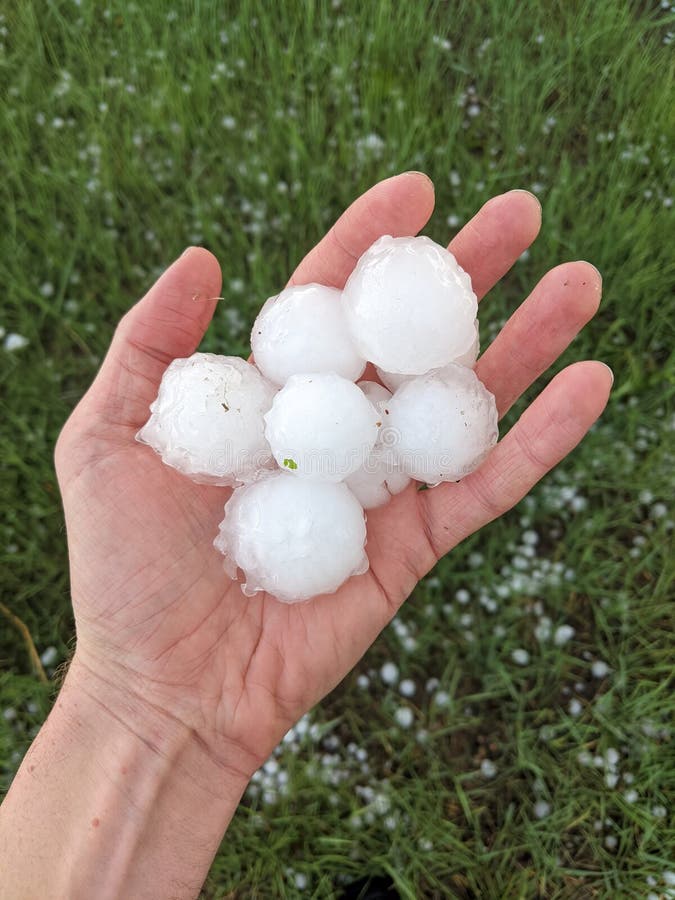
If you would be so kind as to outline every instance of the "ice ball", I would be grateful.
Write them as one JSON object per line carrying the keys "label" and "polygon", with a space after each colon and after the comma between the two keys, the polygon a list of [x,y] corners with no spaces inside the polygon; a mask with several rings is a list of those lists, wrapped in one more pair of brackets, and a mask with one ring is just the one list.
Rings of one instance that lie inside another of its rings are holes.
{"label": "ice ball", "polygon": [[366,361],[358,352],[349,333],[339,290],[318,284],[289,287],[267,301],[256,318],[251,334],[251,346],[256,365],[265,376],[279,386],[284,385],[291,375],[308,372],[334,372],[354,382],[364,371]]}
{"label": "ice ball", "polygon": [[196,353],[190,357],[174,360],[164,373],[156,400],[150,406],[151,417],[137,435],[138,440],[151,446],[161,457],[164,462],[196,481],[230,486],[253,479],[260,470],[270,469],[274,464],[270,448],[264,436],[263,415],[270,409],[276,388],[263,377],[255,366],[237,357],[229,357],[208,353]]}
{"label": "ice ball", "polygon": [[334,373],[315,373],[291,376],[284,387],[277,394],[270,410],[265,416],[265,434],[277,463],[295,476],[334,482],[342,481],[362,466],[376,442],[378,431],[378,413],[357,385]]}
{"label": "ice ball", "polygon": [[[478,318],[474,322],[474,338],[472,343],[467,351],[451,361],[451,363],[465,366],[471,368],[475,366],[478,356],[480,347],[479,338],[479,327]],[[416,376],[410,374],[394,373],[388,372],[383,369],[376,367],[377,374],[383,384],[392,392],[396,390],[405,382]],[[440,371],[436,369],[432,371]]]}
{"label": "ice ball", "polygon": [[389,428],[393,436],[392,451],[400,467],[412,477],[432,485],[445,481],[457,481],[478,467],[498,439],[497,411],[494,397],[482,384],[472,369],[458,365],[450,365],[439,371],[416,377],[404,383],[394,394],[389,404]]}
{"label": "ice ball", "polygon": [[243,570],[246,580],[242,589],[248,597],[259,591],[266,591],[281,600],[290,603],[333,592],[349,577],[368,571],[368,560],[364,550],[366,531],[363,509],[344,483],[318,482],[296,478],[285,472],[277,472],[258,481],[235,490],[225,507],[225,517],[213,545],[226,556],[226,567],[234,578],[237,567]]}
{"label": "ice ball", "polygon": [[403,472],[395,461],[390,451],[388,438],[390,434],[388,426],[389,414],[388,406],[392,393],[384,387],[374,382],[362,381],[358,385],[378,412],[379,431],[377,441],[363,465],[345,480],[347,485],[365,509],[380,507],[389,502],[392,496],[402,491],[410,483],[410,477]]}
{"label": "ice ball", "polygon": [[360,355],[389,373],[420,374],[445,365],[469,352],[474,341],[477,300],[469,278],[450,252],[427,237],[398,237],[382,236],[360,258],[344,289],[343,299],[348,325]]}

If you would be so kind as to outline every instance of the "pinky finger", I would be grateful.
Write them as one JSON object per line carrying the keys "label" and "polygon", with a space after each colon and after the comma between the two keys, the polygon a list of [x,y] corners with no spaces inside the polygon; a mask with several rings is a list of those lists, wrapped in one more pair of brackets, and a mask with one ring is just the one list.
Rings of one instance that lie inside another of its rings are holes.
{"label": "pinky finger", "polygon": [[479,469],[456,484],[447,484],[417,494],[421,514],[430,543],[439,557],[484,525],[500,516],[517,504],[541,478],[574,449],[603,411],[613,382],[612,371],[604,363],[587,361],[571,365],[556,376],[494,449]]}

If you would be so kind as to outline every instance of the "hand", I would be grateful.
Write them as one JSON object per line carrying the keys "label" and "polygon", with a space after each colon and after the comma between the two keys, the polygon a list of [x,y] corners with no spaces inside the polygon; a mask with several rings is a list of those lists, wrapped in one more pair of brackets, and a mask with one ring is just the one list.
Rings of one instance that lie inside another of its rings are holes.
{"label": "hand", "polygon": [[[369,573],[349,580],[336,594],[291,606],[259,594],[248,600],[223,571],[222,559],[212,544],[229,490],[191,483],[134,440],[170,360],[194,353],[212,316],[220,289],[219,265],[208,251],[191,247],[122,319],[98,376],[64,428],[56,450],[56,466],[66,514],[78,643],[73,667],[87,674],[81,681],[124,689],[132,703],[157,709],[186,725],[211,756],[247,776],[258,767],[291,724],[345,677],[438,557],[519,501],[540,478],[575,447],[604,408],[612,382],[611,372],[601,362],[576,363],[558,374],[493,451],[482,467],[464,480],[420,493],[413,484],[384,508],[368,512]],[[495,395],[501,415],[558,356],[598,309],[601,277],[588,262],[572,262],[553,269],[539,283],[477,362],[477,374]],[[358,256],[381,234],[414,235],[429,220],[434,200],[432,183],[423,175],[409,172],[377,184],[354,203],[294,272],[292,283],[317,282],[342,287]],[[539,233],[541,208],[532,195],[518,190],[491,199],[449,246],[470,275],[479,299],[497,282]]]}

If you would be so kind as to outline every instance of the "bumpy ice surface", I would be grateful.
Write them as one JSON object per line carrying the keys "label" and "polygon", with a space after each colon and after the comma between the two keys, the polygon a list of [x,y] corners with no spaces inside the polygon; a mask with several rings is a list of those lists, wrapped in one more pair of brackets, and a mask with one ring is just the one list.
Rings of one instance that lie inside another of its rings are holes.
{"label": "bumpy ice surface", "polygon": [[354,382],[363,372],[366,360],[358,353],[349,333],[339,290],[318,284],[288,287],[277,296],[269,299],[258,314],[251,332],[251,345],[256,364],[262,373],[277,385],[284,385],[291,375],[309,372],[334,372]]}
{"label": "bumpy ice surface", "polygon": [[277,463],[297,477],[323,481],[341,482],[362,465],[375,444],[378,434],[378,413],[363,392],[353,383],[333,373],[315,373],[292,376],[276,396],[271,409],[265,416],[265,434]]}
{"label": "bumpy ice surface", "polygon": [[197,353],[188,358],[174,360],[163,375],[157,399],[151,404],[151,418],[137,435],[138,440],[148,444],[161,455],[163,461],[196,481],[230,486],[253,479],[260,470],[269,469],[273,464],[272,455],[264,435],[263,415],[271,406],[276,389],[260,373],[256,367],[237,357],[228,357],[207,353]]}
{"label": "bumpy ice surface", "polygon": [[375,382],[363,381],[358,385],[378,412],[379,433],[376,443],[363,465],[347,479],[346,484],[364,508],[369,509],[385,505],[396,494],[403,490],[409,484],[410,479],[395,462],[389,446],[391,433],[388,427],[389,417],[388,404],[392,395],[390,391]]}
{"label": "bumpy ice surface", "polygon": [[397,390],[389,403],[389,426],[395,436],[392,451],[401,468],[414,478],[432,485],[445,481],[457,481],[478,467],[497,440],[497,411],[494,397],[484,386],[470,368],[451,364],[441,371],[423,375],[406,382]]}
{"label": "bumpy ice surface", "polygon": [[[474,339],[469,349],[459,356],[451,361],[451,364],[461,365],[471,368],[475,366],[478,356],[480,347],[479,336],[479,327],[478,318],[474,322]],[[410,374],[394,373],[388,372],[376,366],[376,371],[378,376],[384,385],[392,392],[396,390],[405,382],[416,376]],[[434,369],[433,371],[442,371],[442,369]]]}
{"label": "bumpy ice surface", "polygon": [[469,352],[475,339],[474,321],[477,313],[477,299],[471,287],[471,280],[448,250],[425,237],[396,238],[386,235],[375,242],[360,258],[344,289],[343,301],[350,331],[359,353],[377,366],[390,373],[419,374],[441,367]]}
{"label": "bumpy ice surface", "polygon": [[258,591],[266,591],[285,602],[304,600],[319,594],[334,592],[348,577],[368,571],[368,560],[364,550],[366,531],[363,510],[345,484],[323,482],[319,483],[296,478],[285,472],[277,472],[257,482],[238,488],[225,507],[225,516],[214,544],[225,556],[232,577],[236,577],[236,566],[243,570],[246,580],[243,590],[249,597]]}

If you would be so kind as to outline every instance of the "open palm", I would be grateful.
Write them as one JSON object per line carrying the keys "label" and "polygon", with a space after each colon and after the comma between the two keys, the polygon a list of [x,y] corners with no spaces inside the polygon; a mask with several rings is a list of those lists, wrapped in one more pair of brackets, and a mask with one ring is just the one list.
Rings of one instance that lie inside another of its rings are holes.
{"label": "open palm", "polygon": [[[183,721],[216,754],[225,743],[239,751],[239,767],[252,772],[293,722],[346,675],[435,561],[472,532],[510,508],[579,442],[605,406],[612,378],[605,365],[585,361],[566,368],[547,387],[476,472],[460,482],[420,493],[413,484],[384,508],[368,512],[369,573],[349,580],[336,594],[289,606],[263,594],[247,599],[223,571],[222,558],[212,545],[229,490],[190,483],[135,440],[168,362],[195,352],[212,315],[221,284],[217,260],[205,250],[192,248],[174,263],[120,324],[100,373],[64,428],[57,447],[56,462],[65,507],[70,552],[72,590],[78,633],[77,661],[95,677],[123,685],[136,697]],[[602,285],[596,269],[585,262],[559,265],[545,276],[479,360],[476,372],[496,397],[500,415],[550,365],[597,310]],[[424,226],[433,208],[433,186],[424,175],[409,173],[381,182],[356,201],[295,271],[293,283],[316,282],[342,287],[359,255],[381,234],[413,235]],[[479,299],[507,271],[540,230],[540,207],[531,195],[516,190],[490,200],[449,246],[471,277]]]}

